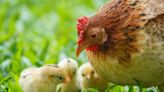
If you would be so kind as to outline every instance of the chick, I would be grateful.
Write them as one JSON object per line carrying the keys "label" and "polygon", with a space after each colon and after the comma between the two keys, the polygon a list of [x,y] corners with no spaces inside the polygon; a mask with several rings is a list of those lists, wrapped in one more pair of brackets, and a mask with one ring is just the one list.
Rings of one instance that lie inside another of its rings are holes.
{"label": "chick", "polygon": [[26,69],[23,71],[22,72],[20,76],[19,83],[22,88],[23,91],[26,92],[55,92],[56,90],[57,83],[58,84],[68,81],[66,80],[67,75],[64,69],[56,65],[45,65],[45,66],[38,68],[30,68]]}
{"label": "chick", "polygon": [[86,63],[84,64],[79,68],[78,75],[80,81],[80,85],[82,89],[92,88],[96,88],[97,89],[101,92],[105,92],[105,90],[108,86],[109,85],[108,82],[101,78],[95,71],[90,64],[91,63]]}
{"label": "chick", "polygon": [[60,87],[60,91],[58,92],[79,92],[80,90],[79,91],[79,86],[77,80],[77,75],[78,65],[76,61],[70,58],[66,59],[62,59],[64,60],[60,61],[58,65],[61,67],[63,67],[67,73],[69,77],[69,82],[66,84],[61,84]]}

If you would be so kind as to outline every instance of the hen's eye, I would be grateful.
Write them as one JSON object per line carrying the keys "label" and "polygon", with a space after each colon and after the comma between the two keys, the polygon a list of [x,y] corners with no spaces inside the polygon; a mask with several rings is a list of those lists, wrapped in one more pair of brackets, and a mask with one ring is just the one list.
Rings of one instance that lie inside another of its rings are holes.
{"label": "hen's eye", "polygon": [[92,40],[94,38],[96,38],[96,34],[95,34],[91,35]]}

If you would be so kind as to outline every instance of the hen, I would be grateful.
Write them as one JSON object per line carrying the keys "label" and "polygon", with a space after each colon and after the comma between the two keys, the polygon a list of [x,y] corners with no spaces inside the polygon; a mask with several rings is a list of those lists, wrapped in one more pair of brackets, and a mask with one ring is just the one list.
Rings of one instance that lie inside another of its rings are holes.
{"label": "hen", "polygon": [[78,28],[78,46],[76,52],[77,57],[85,48],[86,50],[87,56],[92,65],[98,74],[105,79],[114,83],[124,85],[136,85],[139,83],[145,87],[155,86],[159,86],[160,90],[164,92],[164,0],[113,0],[106,4],[93,16],[89,18],[85,17],[78,19],[77,30]]}

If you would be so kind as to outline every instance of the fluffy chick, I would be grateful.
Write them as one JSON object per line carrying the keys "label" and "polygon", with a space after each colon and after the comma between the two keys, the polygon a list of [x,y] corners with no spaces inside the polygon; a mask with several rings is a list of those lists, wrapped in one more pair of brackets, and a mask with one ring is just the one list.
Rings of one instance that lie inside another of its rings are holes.
{"label": "fluffy chick", "polygon": [[56,65],[45,65],[45,66],[38,68],[30,68],[26,69],[23,71],[22,72],[20,76],[19,83],[21,87],[24,92],[55,92],[56,90],[57,83],[58,84],[65,82],[66,80],[67,75],[64,69]]}
{"label": "fluffy chick", "polygon": [[60,61],[58,65],[61,67],[63,67],[67,73],[69,78],[69,82],[66,83],[68,84],[61,84],[60,87],[60,92],[79,92],[80,91],[79,86],[77,80],[77,75],[78,65],[76,61],[70,58],[66,58],[68,59],[62,59],[64,60]]}
{"label": "fluffy chick", "polygon": [[78,75],[80,82],[80,84],[81,88],[85,89],[90,88],[95,88],[102,92],[105,92],[105,90],[108,86],[108,82],[101,78],[95,71],[90,64],[91,63],[86,63],[84,64],[79,68]]}

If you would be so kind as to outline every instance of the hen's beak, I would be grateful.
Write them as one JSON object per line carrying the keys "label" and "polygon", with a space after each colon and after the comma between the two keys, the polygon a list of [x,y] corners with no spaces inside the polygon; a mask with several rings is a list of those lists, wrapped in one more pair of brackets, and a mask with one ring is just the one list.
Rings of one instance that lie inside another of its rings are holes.
{"label": "hen's beak", "polygon": [[69,76],[65,79],[64,83],[66,84],[71,81],[71,77]]}
{"label": "hen's beak", "polygon": [[88,42],[87,41],[83,41],[83,42],[79,44],[76,50],[76,56],[78,57],[83,50],[89,46]]}
{"label": "hen's beak", "polygon": [[83,46],[78,46],[76,50],[76,56],[78,57],[80,54],[85,48],[81,47]]}

